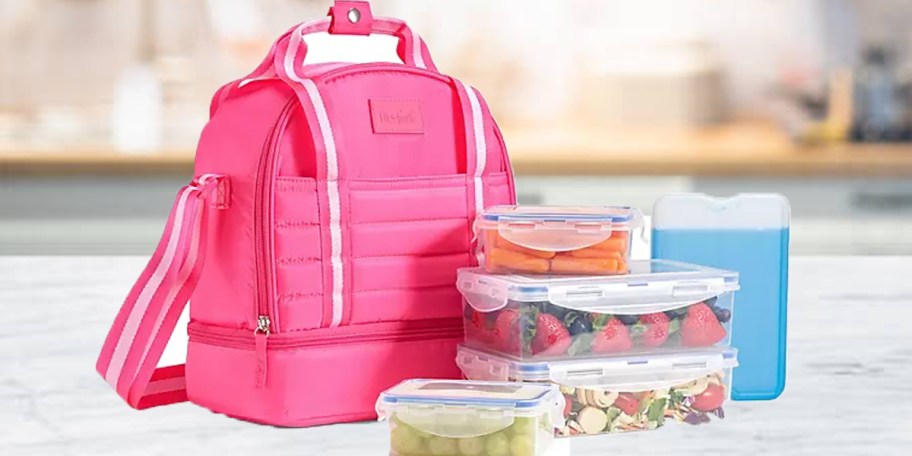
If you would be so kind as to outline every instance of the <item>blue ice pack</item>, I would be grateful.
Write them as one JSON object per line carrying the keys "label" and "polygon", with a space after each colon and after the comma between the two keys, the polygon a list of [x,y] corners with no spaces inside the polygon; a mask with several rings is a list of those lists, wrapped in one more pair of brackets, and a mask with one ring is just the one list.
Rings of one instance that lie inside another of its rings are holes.
{"label": "blue ice pack", "polygon": [[741,194],[724,200],[701,194],[673,194],[662,197],[655,203],[652,218],[652,258],[676,260],[739,272],[741,290],[737,293],[738,311],[732,322],[732,345],[738,349],[740,366],[733,373],[732,399],[737,400],[771,400],[779,396],[785,388],[788,266],[790,209],[787,200],[779,194]]}

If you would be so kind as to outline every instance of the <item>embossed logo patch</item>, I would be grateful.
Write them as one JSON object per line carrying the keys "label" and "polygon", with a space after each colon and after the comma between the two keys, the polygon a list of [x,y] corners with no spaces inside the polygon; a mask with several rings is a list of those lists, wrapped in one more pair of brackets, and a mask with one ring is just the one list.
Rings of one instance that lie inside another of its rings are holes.
{"label": "embossed logo patch", "polygon": [[377,134],[424,134],[423,122],[420,102],[413,100],[393,100],[371,99],[369,102],[373,132]]}

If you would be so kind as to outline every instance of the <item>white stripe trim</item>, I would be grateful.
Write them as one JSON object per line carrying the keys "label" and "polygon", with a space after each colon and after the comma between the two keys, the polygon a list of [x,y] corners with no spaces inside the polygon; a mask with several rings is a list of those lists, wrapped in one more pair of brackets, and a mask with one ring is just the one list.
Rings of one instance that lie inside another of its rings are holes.
{"label": "white stripe trim", "polygon": [[178,243],[183,222],[183,214],[186,202],[191,193],[198,191],[196,187],[186,187],[180,194],[174,217],[172,228],[165,251],[161,260],[145,285],[132,308],[127,320],[121,333],[105,374],[105,379],[116,391],[118,380],[122,371],[129,349],[136,334],[140,323],[155,293],[161,285],[167,272],[171,267]]}
{"label": "white stripe trim", "polygon": [[319,126],[325,147],[327,168],[326,177],[329,208],[330,260],[332,271],[332,301],[333,311],[330,326],[335,327],[340,325],[342,319],[343,305],[344,271],[341,257],[342,249],[342,240],[340,198],[340,194],[338,182],[338,157],[332,129],[324,103],[316,85],[312,80],[299,78],[295,71],[294,64],[298,46],[294,44],[294,49],[286,53],[285,60],[285,72],[289,78],[301,84],[307,92],[316,113]]}
{"label": "white stripe trim", "polygon": [[423,69],[427,69],[427,66],[423,56],[422,47],[423,49],[423,43],[421,38],[409,28],[414,48],[413,51],[413,59],[417,67]]}
{"label": "white stripe trim", "polygon": [[[486,166],[487,150],[484,123],[484,118],[480,103],[476,94],[472,87],[459,82],[462,86],[466,93],[470,103],[473,129],[475,156],[475,168],[473,171],[474,195],[476,215],[482,213],[484,209],[484,189],[482,177]],[[480,265],[483,260],[483,255],[480,249],[476,253],[477,259]]]}
{"label": "white stripe trim", "polygon": [[[178,277],[175,286],[171,288],[165,298],[166,305],[162,306],[157,316],[152,330],[149,337],[146,342],[140,360],[146,359],[149,351],[160,330],[165,317],[169,311],[171,306],[167,304],[172,302],[176,296],[183,288],[194,268],[198,259],[199,251],[199,244],[202,237],[201,228],[203,218],[206,208],[201,206],[195,215],[194,226],[191,236],[189,249],[189,254],[178,272]],[[201,183],[204,183],[208,175],[201,178]],[[134,374],[133,380],[129,383],[133,384],[136,378]],[[207,203],[203,201],[203,205]],[[135,372],[138,374],[139,370]]]}

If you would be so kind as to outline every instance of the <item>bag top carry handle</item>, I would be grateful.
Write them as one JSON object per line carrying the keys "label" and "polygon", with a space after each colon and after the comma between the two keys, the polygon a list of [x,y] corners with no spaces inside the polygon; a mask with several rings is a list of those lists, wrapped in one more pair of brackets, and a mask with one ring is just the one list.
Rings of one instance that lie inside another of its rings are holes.
{"label": "bag top carry handle", "polygon": [[273,78],[277,76],[276,65],[284,66],[286,73],[298,76],[297,69],[303,66],[307,51],[307,46],[303,39],[304,35],[324,32],[340,35],[359,35],[382,34],[398,37],[397,54],[405,65],[438,72],[425,42],[403,21],[398,19],[373,17],[368,1],[347,1],[337,0],[329,11],[329,18],[302,23],[291,28],[277,39],[264,59],[255,70],[245,77],[224,86],[217,92],[210,106],[210,115],[214,115],[221,103],[228,98],[230,92],[256,80]]}
{"label": "bag top carry handle", "polygon": [[[405,65],[437,72],[424,43],[404,22],[396,19],[382,18],[373,18],[370,34],[381,34],[393,36],[398,38],[397,53]],[[303,67],[307,52],[307,45],[304,39],[305,35],[323,32],[329,32],[334,19],[325,19],[318,21],[302,24],[287,37],[280,42],[274,59],[274,67],[283,67],[286,73],[301,79],[305,79],[298,71]],[[284,53],[279,52],[284,48]]]}

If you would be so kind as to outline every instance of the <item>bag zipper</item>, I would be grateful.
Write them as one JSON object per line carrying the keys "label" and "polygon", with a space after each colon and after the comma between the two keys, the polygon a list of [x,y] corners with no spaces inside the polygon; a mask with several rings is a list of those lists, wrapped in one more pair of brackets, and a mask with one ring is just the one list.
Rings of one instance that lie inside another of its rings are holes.
{"label": "bag zipper", "polygon": [[270,335],[270,323],[268,317],[258,318],[258,326],[252,333],[248,330],[222,327],[193,322],[188,327],[189,341],[224,347],[256,351],[256,384],[258,388],[265,388],[267,373],[267,349],[280,350],[312,347],[385,341],[408,341],[458,338],[463,336],[463,323],[461,318],[455,318],[399,322],[380,323],[316,329],[297,333],[283,333]]}
{"label": "bag zipper", "polygon": [[290,97],[279,116],[261,151],[260,161],[258,165],[255,185],[254,210],[254,229],[256,268],[256,300],[255,319],[257,323],[256,333],[265,339],[274,328],[278,328],[276,313],[272,308],[272,281],[271,258],[267,249],[271,244],[271,203],[273,196],[273,178],[278,155],[277,150],[283,133],[289,121],[296,97]]}

